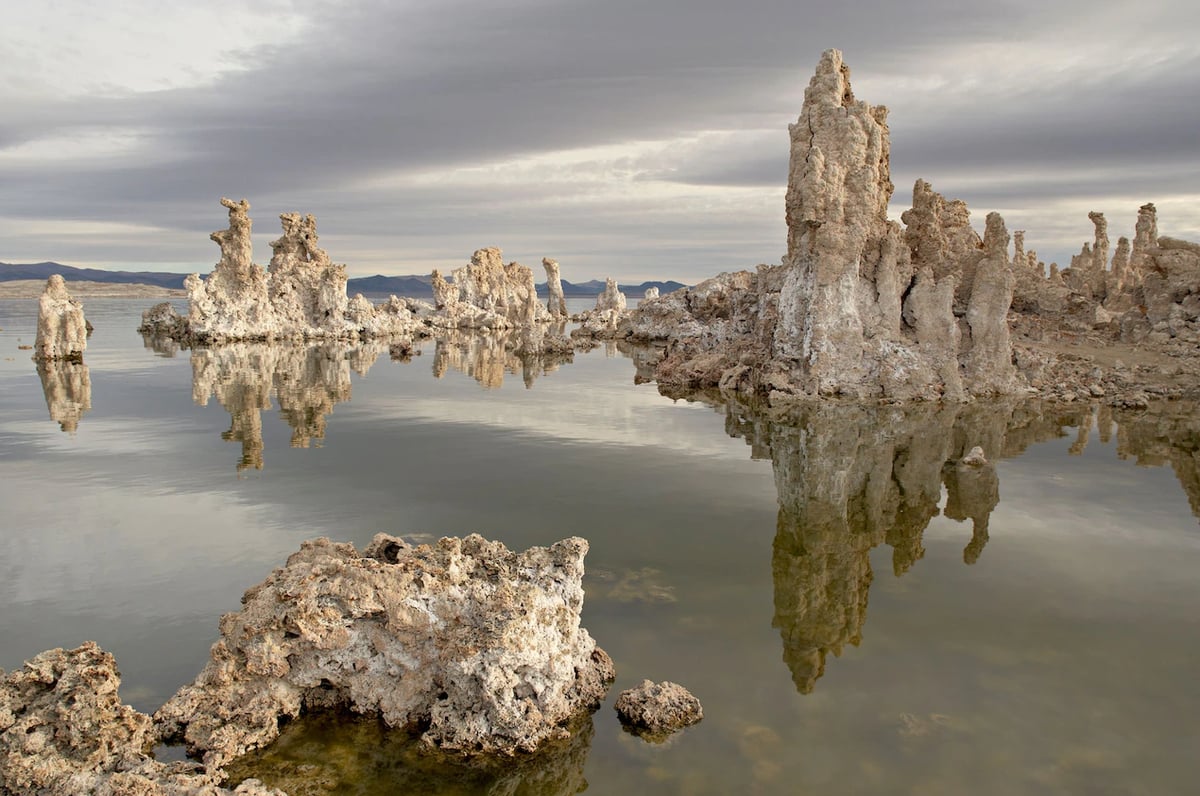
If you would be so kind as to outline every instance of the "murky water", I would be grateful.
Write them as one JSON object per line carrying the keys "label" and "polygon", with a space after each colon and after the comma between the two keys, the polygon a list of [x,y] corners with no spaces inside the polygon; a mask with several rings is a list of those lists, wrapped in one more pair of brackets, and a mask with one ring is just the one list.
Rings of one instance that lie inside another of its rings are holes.
{"label": "murky water", "polygon": [[[220,615],[309,537],[325,535],[363,545],[379,530],[424,539],[477,531],[519,549],[577,533],[590,539],[584,624],[617,663],[618,678],[609,700],[567,745],[502,767],[453,766],[370,722],[318,719],[294,723],[272,749],[239,769],[302,793],[575,793],[586,783],[589,793],[1178,793],[1191,791],[1200,770],[1200,693],[1194,673],[1200,646],[1200,417],[1191,406],[1169,405],[1139,414],[1009,403],[907,411],[833,406],[777,415],[715,401],[673,401],[634,381],[630,360],[603,347],[565,362],[520,363],[468,340],[426,344],[410,362],[391,361],[386,346],[233,347],[197,352],[148,349],[133,329],[149,300],[92,300],[84,305],[96,329],[82,366],[35,367],[18,343],[32,343],[36,301],[0,301],[0,666],[9,670],[43,649],[95,640],[118,657],[125,701],[150,712],[203,667]],[[703,701],[706,719],[663,745],[650,745],[620,730],[610,698],[644,678],[680,681]],[[954,464],[973,445],[982,445],[993,466],[972,469]]]}

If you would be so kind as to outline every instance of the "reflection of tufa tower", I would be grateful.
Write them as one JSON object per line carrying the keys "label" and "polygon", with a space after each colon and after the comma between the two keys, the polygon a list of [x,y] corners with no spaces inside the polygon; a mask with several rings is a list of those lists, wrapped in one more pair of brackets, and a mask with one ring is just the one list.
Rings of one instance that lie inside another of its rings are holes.
{"label": "reflection of tufa tower", "polygon": [[351,399],[350,369],[364,375],[387,345],[380,343],[355,343],[328,341],[310,345],[275,345],[259,343],[234,343],[215,348],[195,349],[192,354],[193,380],[193,398],[199,405],[206,405],[210,396],[215,396],[231,415],[231,428],[222,434],[222,439],[241,442],[242,451],[237,470],[262,469],[264,449],[261,410],[271,408],[271,391],[275,393],[282,417],[292,428],[291,446],[304,448],[324,438],[326,417],[336,404]]}
{"label": "reflection of tufa tower", "polygon": [[992,464],[972,467],[959,462],[971,446],[980,445],[995,458],[1014,455],[1032,442],[1063,436],[1062,425],[1078,425],[1080,416],[1046,417],[1029,404],[1011,404],[892,407],[869,407],[837,404],[811,405],[767,419],[733,403],[726,407],[728,433],[748,439],[757,457],[771,457],[778,493],[779,509],[772,564],[775,589],[775,613],[772,623],[781,633],[784,660],[800,693],[810,693],[824,672],[826,657],[862,640],[872,573],[870,550],[883,542],[893,547],[893,572],[899,577],[924,556],[923,532],[937,513],[943,485],[948,493],[944,513],[952,520],[973,520],[973,535],[963,554],[968,564],[977,560],[988,538],[988,520],[999,499],[998,477]]}
{"label": "reflection of tufa tower", "polygon": [[44,395],[51,419],[59,423],[63,431],[74,434],[84,413],[91,409],[91,386],[88,366],[80,361],[58,359],[54,360],[37,360],[37,371],[42,384]]}

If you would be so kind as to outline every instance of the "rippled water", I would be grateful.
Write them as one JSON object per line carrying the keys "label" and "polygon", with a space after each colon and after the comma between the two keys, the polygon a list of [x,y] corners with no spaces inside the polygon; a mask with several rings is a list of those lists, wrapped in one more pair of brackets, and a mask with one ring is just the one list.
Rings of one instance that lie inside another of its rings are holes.
{"label": "rippled water", "polygon": [[[325,535],[363,545],[379,530],[424,539],[478,531],[518,549],[576,534],[590,539],[584,624],[617,663],[615,693],[646,678],[681,682],[703,700],[705,720],[658,746],[623,733],[608,701],[565,747],[500,768],[462,768],[428,755],[374,723],[323,718],[295,723],[269,752],[240,770],[314,793],[574,793],[586,783],[589,793],[1178,793],[1195,787],[1200,690],[1195,684],[1200,608],[1200,422],[1193,406],[1168,405],[1140,414],[1010,403],[907,410],[830,407],[777,415],[713,400],[673,401],[634,381],[630,360],[603,347],[563,363],[507,361],[470,340],[425,344],[410,362],[391,361],[385,346],[235,347],[193,352],[147,347],[133,329],[149,300],[91,300],[84,306],[96,329],[82,366],[36,368],[19,345],[33,342],[36,301],[0,301],[0,667],[11,669],[43,649],[95,640],[118,657],[124,700],[150,712],[203,667],[221,613],[239,608],[239,596],[310,537]],[[972,470],[953,463],[974,444],[983,446],[994,466]]]}

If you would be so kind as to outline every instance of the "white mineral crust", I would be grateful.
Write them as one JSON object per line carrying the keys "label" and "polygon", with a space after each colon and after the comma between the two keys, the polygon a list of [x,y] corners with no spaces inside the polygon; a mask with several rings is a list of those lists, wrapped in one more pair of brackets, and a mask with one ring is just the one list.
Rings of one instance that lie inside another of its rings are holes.
{"label": "white mineral crust", "polygon": [[80,359],[87,343],[86,323],[81,303],[70,296],[62,277],[56,274],[50,276],[39,300],[39,306],[34,359],[42,360]]}

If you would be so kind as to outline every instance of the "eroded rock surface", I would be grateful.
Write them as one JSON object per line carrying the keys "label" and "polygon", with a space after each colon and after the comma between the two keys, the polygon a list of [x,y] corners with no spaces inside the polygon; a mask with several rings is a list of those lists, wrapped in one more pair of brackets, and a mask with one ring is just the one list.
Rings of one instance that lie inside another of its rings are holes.
{"label": "eroded rock surface", "polygon": [[56,274],[49,277],[40,299],[34,353],[35,360],[71,360],[80,361],[87,344],[88,329],[81,303],[71,297],[61,276]]}
{"label": "eroded rock surface", "polygon": [[672,295],[646,301],[633,314],[630,338],[663,343],[666,348],[654,376],[662,383],[686,387],[712,386],[779,397],[830,396],[897,401],[949,399],[1014,393],[1025,386],[1012,364],[1006,317],[1014,286],[1003,219],[992,213],[983,241],[971,228],[964,204],[947,201],[921,180],[913,188],[913,209],[903,215],[906,228],[886,217],[892,190],[887,109],[855,99],[840,52],[825,51],[808,87],[799,121],[791,126],[791,162],[785,206],[788,227],[787,252],[780,266],[759,266],[756,272],[724,274]]}
{"label": "eroded rock surface", "polygon": [[685,727],[699,722],[704,716],[700,701],[681,685],[668,681],[657,683],[644,679],[639,686],[621,692],[615,702],[614,707],[623,724],[632,731],[650,740],[662,740],[671,734]]}
{"label": "eroded rock surface", "polygon": [[213,767],[268,743],[278,735],[280,719],[299,715],[305,709],[345,708],[379,717],[391,727],[422,727],[424,741],[444,749],[473,753],[514,753],[566,735],[568,721],[600,703],[613,676],[612,662],[580,625],[583,565],[588,543],[576,537],[518,554],[476,535],[415,547],[381,533],[361,555],[353,546],[323,539],[307,542],[263,583],[246,591],[241,612],[225,615],[209,663],[193,684],[184,687],[154,715],[164,738],[182,740]]}
{"label": "eroded rock surface", "polygon": [[221,248],[221,259],[205,280],[193,273],[185,281],[189,304],[187,316],[180,315],[168,302],[160,303],[144,313],[139,331],[145,334],[164,336],[194,344],[260,340],[418,336],[424,333],[421,304],[394,298],[376,307],[358,295],[351,301],[346,294],[347,275],[344,265],[334,264],[319,244],[314,216],[291,213],[280,215],[283,235],[271,243],[273,255],[267,270],[252,261],[250,205],[245,199],[238,202],[223,198],[220,203],[229,210],[229,227],[209,236]]}
{"label": "eroded rock surface", "polygon": [[[220,796],[231,791],[218,787],[224,773],[183,762],[163,764],[149,754],[156,740],[150,717],[119,701],[120,678],[113,657],[91,641],[74,650],[55,649],[40,654],[0,680],[0,792],[17,796],[60,796],[64,794],[108,794],[112,796]],[[285,796],[251,779],[232,791],[243,796]]]}
{"label": "eroded rock surface", "polygon": [[579,314],[573,319],[579,322],[579,326],[571,332],[573,336],[606,339],[613,339],[626,336],[629,316],[626,297],[619,289],[615,279],[607,277],[605,290],[597,298],[594,308]]}

